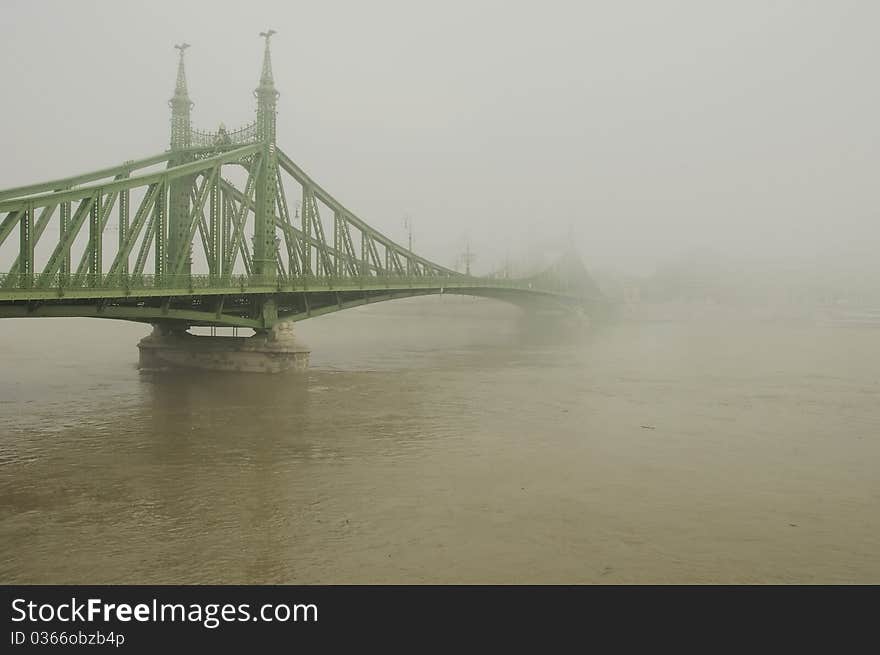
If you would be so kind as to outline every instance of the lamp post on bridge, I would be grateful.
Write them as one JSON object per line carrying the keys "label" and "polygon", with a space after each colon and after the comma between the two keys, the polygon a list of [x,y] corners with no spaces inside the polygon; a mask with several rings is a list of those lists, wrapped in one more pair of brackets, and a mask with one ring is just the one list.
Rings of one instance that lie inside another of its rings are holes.
{"label": "lamp post on bridge", "polygon": [[[403,220],[404,227],[407,231],[408,241],[408,249],[411,254],[412,252],[413,245],[412,230],[412,218],[407,214]],[[407,275],[411,277],[413,272],[412,267],[412,259],[407,256]]]}

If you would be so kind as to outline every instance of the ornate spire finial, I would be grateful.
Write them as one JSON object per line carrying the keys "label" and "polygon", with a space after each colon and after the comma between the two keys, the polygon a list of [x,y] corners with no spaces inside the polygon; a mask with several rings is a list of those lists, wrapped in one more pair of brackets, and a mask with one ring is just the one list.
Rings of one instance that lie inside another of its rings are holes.
{"label": "ornate spire finial", "polygon": [[172,112],[171,122],[172,126],[171,143],[172,149],[176,149],[188,147],[190,143],[190,112],[193,104],[188,95],[184,62],[184,52],[190,46],[185,42],[174,46],[179,52],[179,57],[176,84],[173,96],[169,102]]}
{"label": "ornate spire finial", "polygon": [[261,75],[259,84],[254,93],[257,100],[257,131],[259,138],[272,143],[275,141],[276,103],[279,94],[274,85],[271,62],[270,40],[275,31],[271,29],[260,34],[265,40],[265,48]]}
{"label": "ornate spire finial", "polygon": [[260,32],[260,36],[265,39],[265,46],[263,63],[260,84],[263,86],[274,86],[271,63],[270,40],[271,38],[277,31],[270,29],[264,32]]}
{"label": "ornate spire finial", "polygon": [[187,88],[184,61],[184,54],[186,49],[190,47],[190,44],[186,43],[179,44],[175,44],[174,48],[179,50],[179,58],[177,76],[175,91],[175,95],[187,96]]}

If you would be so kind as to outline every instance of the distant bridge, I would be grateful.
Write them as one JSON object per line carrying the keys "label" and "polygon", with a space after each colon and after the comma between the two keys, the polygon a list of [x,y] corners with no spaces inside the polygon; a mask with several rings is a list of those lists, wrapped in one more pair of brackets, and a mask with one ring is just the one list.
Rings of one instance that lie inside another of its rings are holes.
{"label": "distant bridge", "polygon": [[[594,313],[606,303],[577,256],[567,255],[548,271],[527,279],[467,276],[435,263],[403,247],[364,222],[317,183],[276,145],[276,91],[271,67],[270,33],[266,33],[255,123],[233,130],[202,131],[193,129],[184,65],[185,44],[180,46],[176,85],[171,101],[171,147],[163,153],[84,174],[0,191],[0,246],[18,241],[17,256],[0,276],[0,317],[97,317],[153,323],[177,332],[192,326],[230,326],[267,330],[282,322],[295,321],[364,304],[417,295],[451,293],[490,297],[524,305],[564,306]],[[298,209],[287,200],[295,194],[302,199]]]}

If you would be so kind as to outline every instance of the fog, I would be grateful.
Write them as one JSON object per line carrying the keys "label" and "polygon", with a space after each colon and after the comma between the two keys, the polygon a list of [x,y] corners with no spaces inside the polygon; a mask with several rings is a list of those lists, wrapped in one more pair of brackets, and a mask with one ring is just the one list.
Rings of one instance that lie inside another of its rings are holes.
{"label": "fog", "polygon": [[[272,36],[278,146],[327,192],[367,223],[405,245],[410,222],[415,253],[459,270],[468,250],[475,274],[536,272],[572,244],[609,302],[592,294],[593,282],[574,266],[514,284],[441,279],[442,289],[401,280],[284,280],[280,294],[258,285],[246,290],[244,256],[229,257],[190,289],[153,271],[180,272],[187,251],[154,241],[145,220],[127,233],[123,219],[154,214],[145,183],[101,213],[79,203],[82,228],[53,254],[65,219],[9,220],[0,252],[1,274],[33,240],[37,292],[0,274],[0,279],[0,582],[20,584],[573,583],[880,583],[880,401],[880,228],[877,181],[880,170],[880,2],[784,0],[534,1],[132,2],[2,1],[0,189],[83,173],[164,152],[170,145],[170,105],[183,41],[194,129],[231,131],[254,121],[266,29]],[[213,205],[211,237],[236,254],[229,196],[223,212]],[[95,281],[68,273],[111,274],[106,300],[86,298]],[[207,239],[194,238],[192,272],[205,273],[206,261]],[[293,205],[303,180],[288,169],[280,186]],[[354,272],[393,272],[379,253]],[[334,214],[324,198],[319,221],[329,237]],[[233,183],[244,189],[245,167],[227,166]],[[101,254],[87,246],[102,219]]]}
{"label": "fog", "polygon": [[260,31],[273,27],[274,78],[279,91],[278,144],[315,179],[372,225],[404,243],[404,216],[412,219],[415,251],[446,265],[453,265],[470,241],[476,272],[486,272],[573,240],[596,276],[647,276],[692,253],[709,253],[757,271],[827,271],[880,288],[875,246],[880,238],[876,188],[880,159],[880,89],[876,82],[880,5],[874,2],[739,1],[592,2],[400,1],[295,3],[287,2],[32,2],[8,0],[3,4],[3,152],[0,188],[96,169],[168,148],[170,99],[176,70],[175,42],[188,41],[187,72],[195,127],[214,130],[221,121],[231,129],[252,120],[261,59]]}

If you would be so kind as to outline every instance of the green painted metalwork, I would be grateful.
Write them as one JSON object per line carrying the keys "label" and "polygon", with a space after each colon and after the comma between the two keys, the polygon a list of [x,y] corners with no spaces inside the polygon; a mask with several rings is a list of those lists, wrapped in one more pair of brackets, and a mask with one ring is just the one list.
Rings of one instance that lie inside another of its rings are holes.
{"label": "green painted metalwork", "polygon": [[[256,122],[228,132],[222,124],[215,132],[193,129],[185,66],[186,44],[179,44],[176,83],[171,99],[171,145],[167,152],[74,176],[0,191],[0,246],[17,231],[18,255],[0,278],[0,317],[80,316],[178,324],[267,328],[279,321],[294,321],[368,303],[415,295],[454,293],[492,297],[516,303],[574,307],[596,311],[606,304],[579,260],[570,256],[542,275],[520,280],[464,275],[426,259],[371,227],[304,172],[276,143],[278,93],[273,80],[270,43],[274,30],[263,31],[264,47],[260,81],[255,90]],[[246,171],[246,181],[241,189],[223,174],[230,167]],[[301,193],[301,207],[291,212],[287,192]],[[115,240],[104,237],[112,225],[119,232]],[[41,238],[55,232],[55,243],[41,244]],[[72,270],[72,255],[76,254],[79,266]]]}
{"label": "green painted metalwork", "polygon": [[19,255],[21,283],[24,288],[31,288],[33,280],[34,248],[35,244],[32,235],[34,226],[33,219],[34,208],[32,204],[26,205],[21,213],[20,226],[20,246]]}

